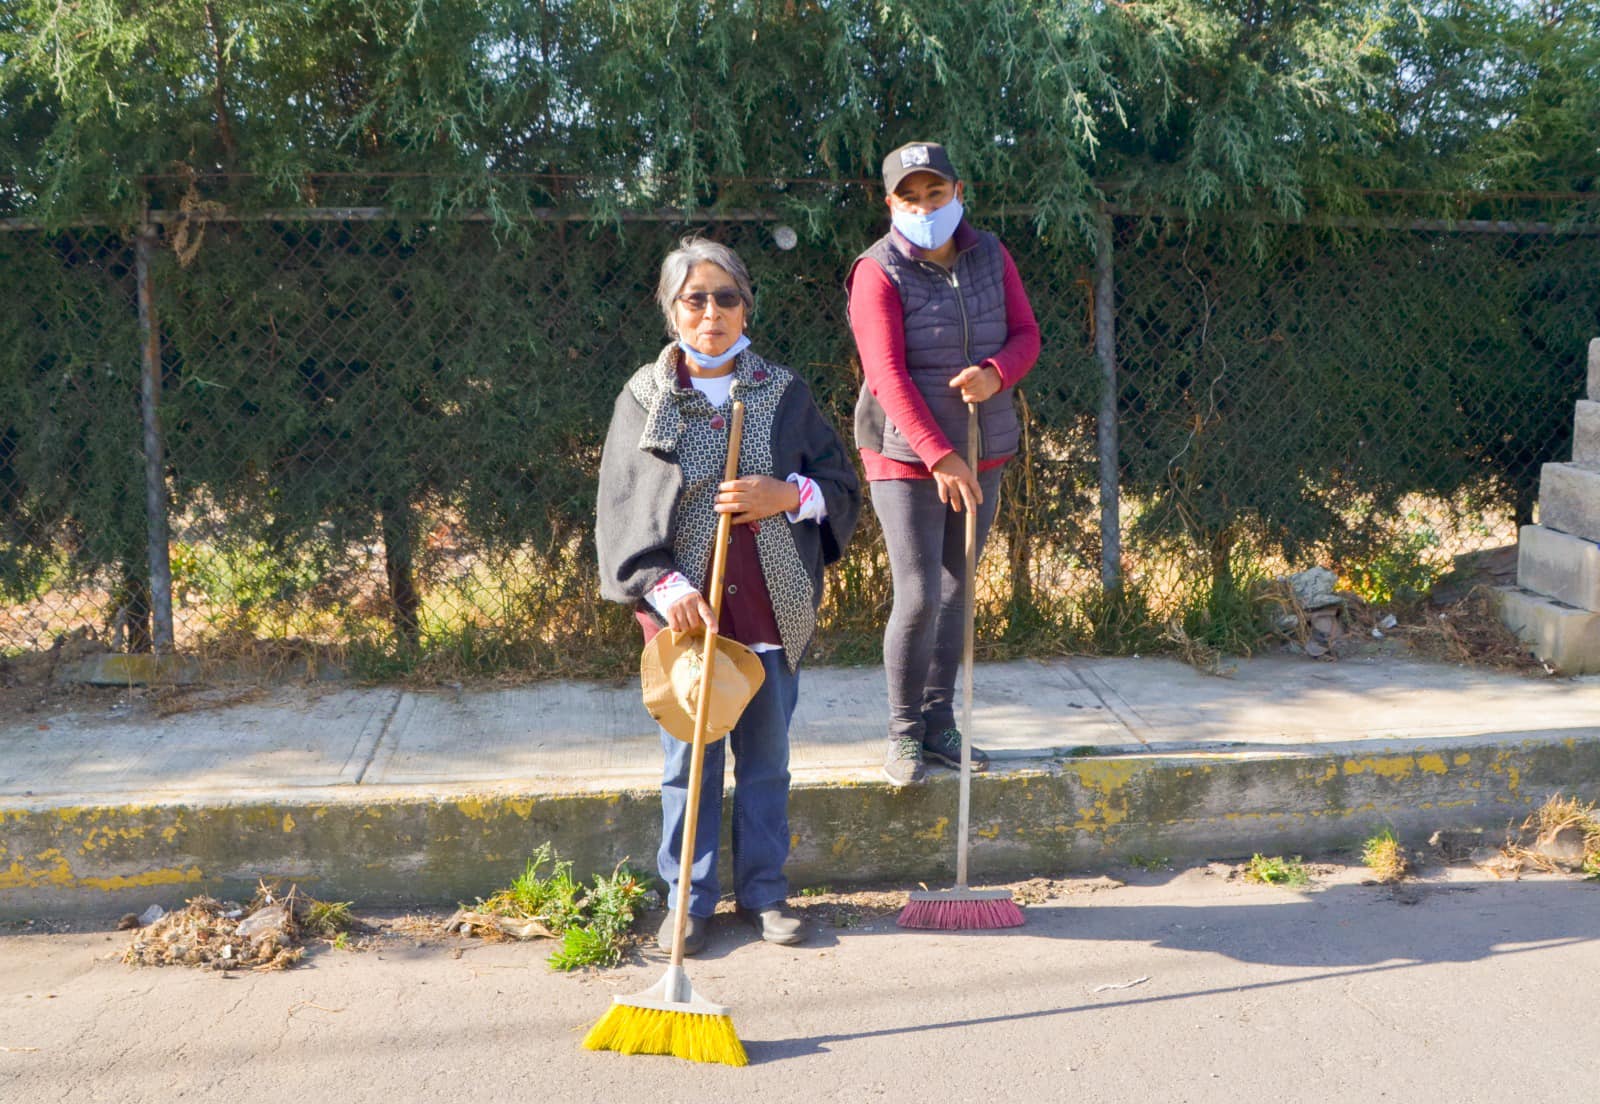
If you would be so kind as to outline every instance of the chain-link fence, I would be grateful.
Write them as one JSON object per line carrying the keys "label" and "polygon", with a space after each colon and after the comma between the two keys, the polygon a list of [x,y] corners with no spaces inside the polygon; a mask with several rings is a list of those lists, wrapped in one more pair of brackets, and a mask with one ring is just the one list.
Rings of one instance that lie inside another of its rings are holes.
{"label": "chain-link fence", "polygon": [[[425,664],[472,672],[624,670],[637,644],[624,612],[600,601],[592,563],[593,481],[610,406],[624,379],[665,341],[652,293],[660,257],[691,227],[730,244],[749,264],[759,293],[751,331],[761,352],[799,371],[847,437],[859,378],[840,281],[852,255],[875,231],[861,203],[851,232],[798,243],[761,211],[689,225],[671,218],[403,221],[380,211],[300,211],[272,217],[167,219],[147,255],[149,332],[141,332],[137,242],[101,228],[49,232],[11,223],[0,245],[0,654],[43,650],[73,632],[127,650],[160,646],[166,548],[175,647],[218,654],[285,640],[355,649],[373,673]],[[1106,579],[1117,578],[1117,616],[1153,625],[1252,575],[1324,561],[1377,597],[1423,583],[1454,551],[1509,541],[1532,508],[1540,462],[1566,456],[1586,341],[1600,332],[1600,239],[1587,224],[1277,226],[1117,213],[1099,256],[1079,238],[1041,236],[1024,215],[979,220],[1000,233],[1022,272],[1043,332],[1044,355],[1021,389],[1025,462],[1012,464],[983,596],[984,638],[997,648],[1108,648]],[[887,565],[868,511],[860,538],[830,583],[822,645],[837,659],[873,655],[890,598]],[[158,427],[164,465],[148,471],[144,417]],[[151,529],[150,476],[170,537]],[[140,364],[146,333],[159,339],[159,363]]]}

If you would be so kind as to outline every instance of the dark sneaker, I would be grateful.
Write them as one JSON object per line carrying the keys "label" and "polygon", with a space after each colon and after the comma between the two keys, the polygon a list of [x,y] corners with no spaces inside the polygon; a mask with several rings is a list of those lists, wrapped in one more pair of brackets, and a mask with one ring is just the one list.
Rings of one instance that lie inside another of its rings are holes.
{"label": "dark sneaker", "polygon": [[750,909],[740,906],[736,910],[739,918],[754,928],[766,942],[784,945],[800,943],[806,936],[805,921],[783,901],[758,909]]}
{"label": "dark sneaker", "polygon": [[[692,957],[704,949],[710,924],[710,918],[697,917],[691,914],[688,918],[686,926],[684,952],[685,957]],[[660,949],[671,954],[675,916],[670,909],[666,914],[657,934],[657,942]]]}
{"label": "dark sneaker", "polygon": [[[932,760],[953,769],[960,769],[962,735],[958,729],[948,728],[937,735],[925,737],[921,745],[921,750],[925,758]],[[970,750],[971,769],[975,774],[987,770],[989,765],[989,757],[978,747],[972,746]]]}
{"label": "dark sneaker", "polygon": [[926,777],[926,770],[923,760],[922,747],[914,737],[892,737],[889,742],[884,769],[885,775],[892,786],[899,788],[922,783]]}

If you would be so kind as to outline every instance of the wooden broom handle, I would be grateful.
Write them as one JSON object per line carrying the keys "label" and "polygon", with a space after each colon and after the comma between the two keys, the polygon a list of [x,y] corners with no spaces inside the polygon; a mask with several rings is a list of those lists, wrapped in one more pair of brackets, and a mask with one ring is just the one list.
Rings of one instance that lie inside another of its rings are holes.
{"label": "wooden broom handle", "polygon": [[[679,876],[670,964],[681,967],[685,942],[699,804],[702,788],[713,664],[718,632],[707,625],[693,732],[687,806],[683,826]],[[727,549],[731,537],[732,513],[721,513],[718,518],[708,590],[714,620],[720,619]],[[744,412],[743,402],[735,401],[732,405],[728,448],[724,471],[724,482],[737,478]]]}
{"label": "wooden broom handle", "polygon": [[[968,508],[965,519],[965,579],[963,609],[964,624],[962,668],[963,672],[962,742],[960,763],[956,887],[964,890],[968,884],[968,866],[973,689],[974,683],[976,562],[977,558],[977,518],[975,509]],[[979,460],[979,426],[977,405],[968,402],[968,432],[967,459],[972,478],[977,481]]]}

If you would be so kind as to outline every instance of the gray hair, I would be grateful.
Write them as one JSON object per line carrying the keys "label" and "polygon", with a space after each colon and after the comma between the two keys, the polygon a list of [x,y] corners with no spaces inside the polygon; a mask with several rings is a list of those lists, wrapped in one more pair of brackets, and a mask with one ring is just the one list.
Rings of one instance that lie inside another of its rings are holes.
{"label": "gray hair", "polygon": [[665,319],[667,335],[679,337],[673,319],[675,299],[688,279],[695,263],[708,262],[724,270],[734,281],[748,316],[754,305],[751,281],[745,265],[733,250],[724,245],[691,234],[681,240],[678,247],[667,255],[662,262],[656,297]]}

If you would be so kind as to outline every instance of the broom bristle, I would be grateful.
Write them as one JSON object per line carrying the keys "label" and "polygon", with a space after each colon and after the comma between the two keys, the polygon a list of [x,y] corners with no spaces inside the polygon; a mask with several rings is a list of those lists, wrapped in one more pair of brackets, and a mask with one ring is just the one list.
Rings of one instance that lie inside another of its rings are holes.
{"label": "broom bristle", "polygon": [[1024,922],[1022,911],[1010,898],[973,899],[960,897],[942,898],[931,895],[909,901],[897,918],[897,925],[907,928],[938,930],[970,930],[993,929],[1021,926]]}
{"label": "broom bristle", "polygon": [[747,1066],[747,1057],[729,1016],[638,1007],[618,1002],[614,1004],[583,1039],[585,1049],[614,1051],[624,1054],[656,1054],[676,1057],[696,1062]]}

